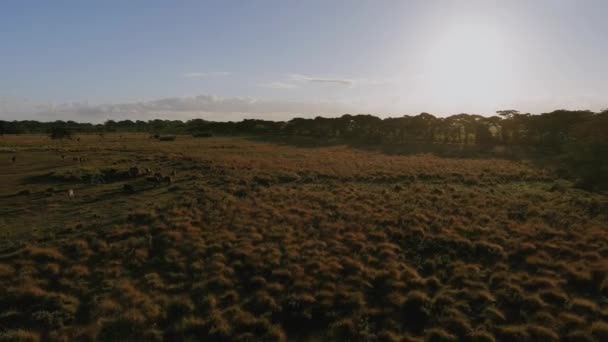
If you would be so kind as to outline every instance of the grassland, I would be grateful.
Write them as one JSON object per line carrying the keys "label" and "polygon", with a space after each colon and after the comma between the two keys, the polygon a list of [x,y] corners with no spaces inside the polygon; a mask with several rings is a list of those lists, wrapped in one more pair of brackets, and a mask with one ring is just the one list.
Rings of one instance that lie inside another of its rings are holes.
{"label": "grassland", "polygon": [[[42,136],[4,136],[0,142],[0,340],[86,340],[333,341],[541,341],[608,341],[608,197],[574,189],[570,183],[532,165],[511,160],[442,158],[427,154],[396,155],[342,146],[301,147],[236,138],[193,138],[179,135],[175,141],[156,141],[143,134],[123,135],[81,135],[79,141],[54,141]],[[150,174],[171,175],[171,183],[150,181]],[[128,173],[133,166],[150,173]]]}

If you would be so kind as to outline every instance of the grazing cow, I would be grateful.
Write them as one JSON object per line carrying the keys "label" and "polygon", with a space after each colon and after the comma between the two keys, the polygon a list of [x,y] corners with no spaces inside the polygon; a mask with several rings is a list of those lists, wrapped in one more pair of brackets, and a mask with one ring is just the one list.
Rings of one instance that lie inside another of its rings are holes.
{"label": "grazing cow", "polygon": [[75,194],[73,189],[69,189],[68,192],[68,196],[70,199],[74,198]]}
{"label": "grazing cow", "polygon": [[158,185],[163,182],[163,175],[159,173],[155,173],[154,176],[147,177],[146,179],[147,181],[156,184],[154,185]]}
{"label": "grazing cow", "polygon": [[154,185],[159,185],[163,183],[171,184],[172,182],[172,178],[169,176],[164,176],[160,173],[155,173],[154,176],[150,176],[146,178],[147,181],[156,184]]}
{"label": "grazing cow", "polygon": [[134,178],[140,175],[140,171],[139,168],[135,167],[131,167],[128,172],[130,177],[133,178]]}
{"label": "grazing cow", "polygon": [[17,162],[16,161],[16,156],[12,156],[12,158],[11,158],[13,163]]}

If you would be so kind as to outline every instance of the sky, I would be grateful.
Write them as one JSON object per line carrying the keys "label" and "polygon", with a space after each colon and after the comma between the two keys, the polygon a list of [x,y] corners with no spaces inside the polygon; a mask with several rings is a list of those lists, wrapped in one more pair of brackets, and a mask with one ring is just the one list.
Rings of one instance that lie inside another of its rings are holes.
{"label": "sky", "polygon": [[285,120],[295,117],[338,116],[347,113],[369,113],[383,117],[429,112],[439,116],[463,113],[493,115],[496,110],[509,109],[538,113],[562,108],[600,110],[608,106],[608,1],[602,0],[452,0],[355,0],[159,1],[155,0],[51,1],[3,0],[0,4],[0,120],[34,119],[43,121],[66,120],[101,122],[110,119],[204,119],[222,121],[250,118]]}

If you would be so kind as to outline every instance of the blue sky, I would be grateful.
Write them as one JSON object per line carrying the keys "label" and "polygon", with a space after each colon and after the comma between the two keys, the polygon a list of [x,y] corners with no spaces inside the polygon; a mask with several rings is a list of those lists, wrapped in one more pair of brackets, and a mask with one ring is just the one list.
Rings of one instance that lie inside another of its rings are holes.
{"label": "blue sky", "polygon": [[236,120],[246,117],[285,119],[295,116],[338,115],[348,112],[395,116],[426,111],[441,115],[464,112],[490,114],[499,109],[514,108],[535,113],[561,108],[600,110],[608,106],[608,48],[608,2],[600,0],[428,1],[365,1],[361,0],[309,1],[15,1],[0,2],[0,119],[20,119],[102,121],[109,119],[189,118],[200,117],[218,120]]}

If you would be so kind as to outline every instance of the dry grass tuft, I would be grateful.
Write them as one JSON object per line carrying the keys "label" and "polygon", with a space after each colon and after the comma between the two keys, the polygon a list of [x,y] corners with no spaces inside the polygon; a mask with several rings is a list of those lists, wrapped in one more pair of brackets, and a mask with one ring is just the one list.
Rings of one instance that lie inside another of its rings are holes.
{"label": "dry grass tuft", "polygon": [[63,255],[58,249],[51,247],[45,247],[33,245],[28,245],[30,246],[26,246],[24,250],[27,255],[35,260],[40,262],[43,261],[61,261],[65,259]]}
{"label": "dry grass tuft", "polygon": [[[51,150],[38,151],[42,142],[32,137],[10,140],[28,162],[10,183],[20,187],[43,166],[62,174],[74,169],[49,153],[85,153],[90,156],[91,170],[127,170],[134,165],[167,175],[176,169],[172,187],[149,184],[143,179],[129,179],[136,192],[124,193],[120,184],[86,184],[70,179],[78,195],[72,200],[54,197],[65,185],[58,184],[28,184],[29,197],[9,197],[17,203],[1,202],[15,227],[0,227],[8,235],[0,244],[0,340],[143,340],[276,341],[297,340],[366,341],[465,341],[608,340],[607,307],[602,299],[608,292],[608,240],[605,231],[605,195],[578,191],[536,167],[509,160],[441,158],[431,155],[390,155],[340,146],[307,148],[257,143],[238,138],[178,139],[171,143],[151,146],[148,138],[130,134],[118,140],[109,135],[102,141],[86,136],[80,145],[50,143]],[[564,184],[560,191],[549,190],[556,181]]]}
{"label": "dry grass tuft", "polygon": [[600,341],[604,341],[608,340],[608,323],[607,323],[603,321],[596,321],[598,322],[594,322],[591,326],[590,331],[593,336]]}

